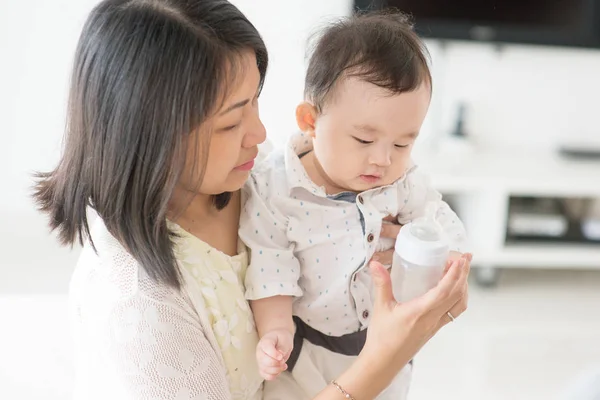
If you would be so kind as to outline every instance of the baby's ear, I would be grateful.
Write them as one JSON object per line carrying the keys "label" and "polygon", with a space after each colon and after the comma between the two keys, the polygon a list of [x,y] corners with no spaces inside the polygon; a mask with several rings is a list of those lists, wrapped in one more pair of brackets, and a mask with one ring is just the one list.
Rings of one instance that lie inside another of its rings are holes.
{"label": "baby's ear", "polygon": [[296,111],[296,118],[299,129],[306,134],[313,138],[315,137],[315,128],[316,124],[317,112],[316,108],[312,103],[304,102],[297,106]]}

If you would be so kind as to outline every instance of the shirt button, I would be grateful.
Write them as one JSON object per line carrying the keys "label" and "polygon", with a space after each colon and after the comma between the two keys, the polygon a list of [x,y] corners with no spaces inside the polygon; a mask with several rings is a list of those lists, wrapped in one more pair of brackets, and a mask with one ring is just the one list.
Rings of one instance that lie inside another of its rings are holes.
{"label": "shirt button", "polygon": [[368,310],[364,310],[362,314],[363,319],[368,319],[370,314]]}
{"label": "shirt button", "polygon": [[367,238],[367,240],[370,244],[374,239],[374,235],[371,233],[370,233]]}
{"label": "shirt button", "polygon": [[358,199],[361,204],[364,204],[364,200],[362,196],[359,196]]}

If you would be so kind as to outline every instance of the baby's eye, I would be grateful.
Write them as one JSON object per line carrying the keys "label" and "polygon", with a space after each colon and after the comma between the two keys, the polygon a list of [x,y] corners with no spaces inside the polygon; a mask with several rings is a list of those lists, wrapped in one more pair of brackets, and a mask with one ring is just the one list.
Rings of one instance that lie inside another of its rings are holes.
{"label": "baby's eye", "polygon": [[362,144],[370,144],[374,142],[372,141],[362,140],[362,139],[355,137],[353,137],[355,140]]}

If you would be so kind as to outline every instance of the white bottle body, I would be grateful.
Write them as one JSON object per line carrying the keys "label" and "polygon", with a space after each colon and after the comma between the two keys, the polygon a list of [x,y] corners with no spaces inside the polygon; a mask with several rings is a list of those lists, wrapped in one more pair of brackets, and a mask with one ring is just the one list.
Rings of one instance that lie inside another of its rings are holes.
{"label": "white bottle body", "polygon": [[392,266],[391,275],[394,297],[399,302],[406,302],[422,295],[437,285],[442,277],[445,265],[445,262],[428,265],[421,265],[412,263],[402,258],[399,254],[395,252]]}
{"label": "white bottle body", "polygon": [[435,204],[428,204],[425,216],[418,219],[402,227],[396,242],[394,256],[391,273],[393,293],[397,301],[405,302],[422,295],[437,285],[442,277],[449,254],[449,245],[440,225],[436,221],[436,212],[437,208]]}

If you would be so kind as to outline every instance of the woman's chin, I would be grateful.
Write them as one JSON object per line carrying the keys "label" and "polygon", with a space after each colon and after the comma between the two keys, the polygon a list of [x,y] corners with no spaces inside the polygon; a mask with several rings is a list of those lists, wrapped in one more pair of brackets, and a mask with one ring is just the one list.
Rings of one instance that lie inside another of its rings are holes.
{"label": "woman's chin", "polygon": [[248,179],[251,171],[244,171],[234,170],[229,176],[227,180],[223,185],[226,189],[223,191],[230,192],[234,192],[241,189],[244,185]]}

